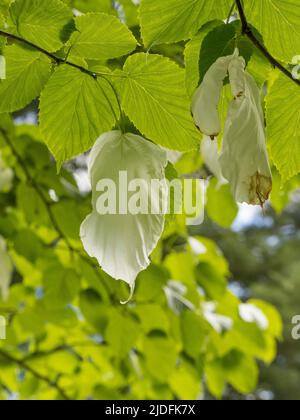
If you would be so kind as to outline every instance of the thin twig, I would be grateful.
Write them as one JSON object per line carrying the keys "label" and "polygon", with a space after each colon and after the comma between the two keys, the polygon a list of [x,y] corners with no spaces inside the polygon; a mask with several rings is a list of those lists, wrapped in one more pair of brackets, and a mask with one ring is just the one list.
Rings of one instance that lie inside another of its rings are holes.
{"label": "thin twig", "polygon": [[56,389],[59,392],[63,399],[67,400],[71,400],[71,399],[66,393],[59,385],[57,382],[52,380],[46,376],[43,375],[30,366],[23,360],[17,358],[9,354],[2,350],[0,350],[0,356],[6,359],[12,363],[16,364],[21,368],[32,374],[33,376],[42,381],[46,383],[52,388]]}
{"label": "thin twig", "polygon": [[286,68],[270,54],[268,50],[264,46],[256,37],[253,32],[248,22],[242,5],[241,0],[235,0],[239,13],[242,25],[242,31],[250,40],[262,53],[275,68],[277,68],[291,80],[299,86],[300,86],[300,80],[295,79],[290,71]]}
{"label": "thin twig", "polygon": [[[118,77],[122,78],[124,76],[116,74],[105,72],[94,72],[84,67],[67,60],[70,50],[65,58],[61,58],[56,56],[55,54],[51,53],[35,44],[14,34],[12,34],[2,30],[0,30],[0,36],[16,41],[20,42],[44,54],[58,65],[67,65],[72,67],[94,78],[101,77],[105,79],[112,89],[117,101],[118,105],[121,111],[121,106],[118,95],[113,85],[105,76],[112,77]],[[116,121],[119,121],[115,113],[113,106],[110,104],[112,111],[115,116]]]}
{"label": "thin twig", "polygon": [[96,74],[93,72],[81,66],[76,64],[69,61],[65,61],[65,59],[58,57],[44,49],[35,44],[20,37],[16,35],[0,30],[0,36],[8,38],[22,43],[42,53],[47,56],[57,64],[66,64],[75,68],[81,71],[90,75],[95,78]]}
{"label": "thin twig", "polygon": [[95,78],[98,76],[122,77],[121,75],[105,72],[95,72],[77,64],[67,60],[69,52],[66,58],[57,57],[55,54],[51,53],[37,45],[33,43],[14,34],[12,34],[2,30],[0,30],[0,36],[22,43],[42,53],[47,56],[53,61],[57,64],[64,64],[70,66],[79,70],[82,72],[87,74]]}
{"label": "thin twig", "polygon": [[232,5],[228,14],[228,17],[226,21],[226,24],[229,24],[230,23],[230,19],[233,13],[235,6],[235,0]]}

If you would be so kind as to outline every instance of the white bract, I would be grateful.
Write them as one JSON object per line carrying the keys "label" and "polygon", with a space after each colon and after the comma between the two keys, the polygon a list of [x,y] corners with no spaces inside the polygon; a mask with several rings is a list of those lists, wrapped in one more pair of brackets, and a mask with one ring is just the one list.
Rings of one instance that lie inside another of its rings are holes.
{"label": "white bract", "polygon": [[5,240],[0,236],[0,289],[2,297],[3,300],[6,301],[8,297],[9,293],[9,287],[12,276],[13,270],[13,265],[11,260],[7,252]]}
{"label": "white bract", "polygon": [[[224,178],[229,182],[234,196],[237,202],[263,206],[268,199],[272,188],[272,176],[267,153],[264,120],[259,90],[252,76],[245,71],[245,61],[236,50],[233,55],[218,59],[207,72],[202,83],[195,93],[192,109],[195,122],[202,132],[209,137],[204,137],[201,148],[205,163],[222,185]],[[230,105],[225,126],[221,157],[218,152],[218,146],[216,141],[209,143],[209,138],[214,139],[221,131],[220,118],[218,108],[223,82],[228,73],[234,99]]]}
{"label": "white bract", "polygon": [[220,159],[222,171],[223,175],[229,182],[236,201],[250,204],[263,206],[268,199],[272,188],[272,176],[267,153],[265,132],[264,119],[259,90],[254,80],[251,75],[244,71],[245,63],[241,60],[234,59],[229,67],[229,72],[233,95],[235,96],[234,100],[231,102],[225,126],[222,153]]}
{"label": "white bract", "polygon": [[205,135],[201,143],[201,153],[204,160],[205,164],[212,174],[217,178],[219,186],[227,183],[227,180],[223,176],[219,159],[218,143],[216,139],[212,139]]}
{"label": "white bract", "polygon": [[228,67],[232,56],[226,56],[218,59],[210,68],[205,75],[202,83],[195,92],[192,105],[192,112],[196,124],[202,133],[212,138],[213,138],[219,135],[221,131],[221,126],[218,108],[221,93],[223,86],[223,82],[228,72]]}
{"label": "white bract", "polygon": [[[123,134],[119,131],[112,131],[101,136],[96,143],[90,154],[88,165],[90,178],[92,186],[92,197],[93,211],[82,224],[80,235],[85,249],[90,256],[96,258],[104,271],[117,280],[123,280],[129,284],[133,293],[136,276],[150,264],[149,256],[156,247],[164,228],[165,215],[163,213],[157,214],[133,214],[124,210],[124,214],[101,214],[97,211],[99,196],[99,184],[102,179],[109,179],[119,190],[119,174],[126,171],[129,182],[139,179],[149,186],[153,179],[160,180],[163,190],[157,199],[157,203],[151,202],[156,198],[153,196],[149,197],[152,206],[156,208],[164,208],[163,202],[167,201],[168,193],[167,183],[165,177],[165,168],[167,164],[166,152],[159,147],[139,136],[131,134]],[[140,195],[146,194],[142,183]]]}
{"label": "white bract", "polygon": [[268,329],[269,327],[269,322],[267,318],[264,314],[259,308],[254,305],[250,304],[240,304],[239,309],[239,313],[242,320],[248,323],[255,323],[260,329],[264,331]]}

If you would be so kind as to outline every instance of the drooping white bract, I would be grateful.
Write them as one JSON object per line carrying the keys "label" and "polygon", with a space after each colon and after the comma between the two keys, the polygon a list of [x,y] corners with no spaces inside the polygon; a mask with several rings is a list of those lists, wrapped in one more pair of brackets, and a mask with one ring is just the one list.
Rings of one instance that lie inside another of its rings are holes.
{"label": "drooping white bract", "polygon": [[229,182],[236,201],[250,204],[263,206],[265,202],[269,197],[272,187],[272,176],[267,153],[263,111],[262,109],[259,90],[252,76],[245,71],[245,61],[240,57],[234,57],[229,64],[229,75],[234,99],[231,103],[229,109],[224,134],[222,153],[220,159],[222,174]]}
{"label": "drooping white bract", "polygon": [[12,275],[13,269],[13,265],[11,260],[7,252],[5,240],[1,237],[0,238],[0,289],[2,297],[3,300],[6,301],[8,297],[9,293],[9,287]]}
{"label": "drooping white bract", "polygon": [[248,323],[256,323],[259,328],[264,331],[268,329],[269,325],[269,322],[267,318],[264,314],[261,309],[260,309],[254,305],[250,304],[240,304],[239,309],[239,313],[242,320]]}
{"label": "drooping white bract", "polygon": [[[134,214],[130,211],[123,209],[120,214],[120,193],[124,202],[125,189],[127,185],[120,185],[120,172],[127,174],[127,182],[130,186],[131,181],[142,180],[139,186],[140,192],[139,196],[149,199],[149,209],[164,209],[168,198],[168,189],[165,177],[165,168],[167,164],[166,151],[139,136],[131,134],[123,134],[119,131],[113,131],[103,135],[99,138],[91,152],[88,165],[92,188],[92,197],[93,211],[82,224],[80,235],[85,249],[90,256],[96,258],[104,271],[117,280],[123,280],[129,284],[133,293],[136,276],[150,264],[149,256],[155,248],[163,231],[165,216],[164,211],[156,214]],[[112,185],[107,194],[117,194],[116,214],[100,214],[97,210],[97,202],[99,198],[99,184],[100,180],[110,180]],[[149,196],[149,187],[152,180],[159,180],[161,184],[161,194]],[[128,192],[128,200],[134,199],[133,193]]]}
{"label": "drooping white bract", "polygon": [[245,61],[236,49],[233,55],[220,58],[213,64],[207,72],[200,87],[196,91],[193,101],[192,110],[196,124],[205,135],[213,139],[221,132],[221,128],[218,107],[223,82],[228,72],[234,99],[230,105],[226,123],[221,157],[218,159],[218,148],[216,142],[209,143],[209,139],[205,137],[202,143],[202,154],[208,167],[215,175],[222,185],[224,178],[229,182],[236,201],[250,204],[263,206],[265,202],[269,197],[272,187],[272,177],[267,153],[263,112],[260,99],[260,92],[252,76],[245,71]]}
{"label": "drooping white bract", "polygon": [[217,178],[219,186],[227,183],[227,180],[223,177],[221,168],[219,160],[219,154],[218,143],[216,139],[212,140],[209,136],[204,136],[201,145],[201,154],[207,167],[216,178]]}
{"label": "drooping white bract", "polygon": [[220,57],[209,69],[204,77],[203,81],[194,94],[192,105],[192,111],[195,123],[203,134],[213,138],[219,135],[221,131],[221,124],[218,109],[221,93],[223,86],[223,82],[227,75],[229,64],[233,56]]}

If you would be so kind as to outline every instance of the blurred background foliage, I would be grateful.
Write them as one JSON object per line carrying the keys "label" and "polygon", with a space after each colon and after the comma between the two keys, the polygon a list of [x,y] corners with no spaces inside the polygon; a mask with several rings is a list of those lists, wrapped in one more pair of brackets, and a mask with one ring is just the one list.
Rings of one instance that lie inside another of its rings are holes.
{"label": "blurred background foliage", "polygon": [[[297,291],[300,280],[298,272],[300,243],[299,228],[300,195],[296,192],[300,182],[296,177],[283,187],[274,168],[274,191],[270,205],[264,210],[235,205],[227,185],[219,187],[205,166],[200,152],[169,156],[179,176],[196,175],[210,179],[207,195],[206,217],[203,226],[187,230],[184,218],[169,218],[162,239],[154,253],[151,266],[139,276],[133,300],[125,306],[119,303],[129,297],[126,286],[110,278],[84,253],[78,234],[81,222],[90,211],[91,202],[85,155],[66,164],[59,174],[36,125],[38,103],[10,117],[2,115],[0,119],[0,216],[1,258],[5,258],[12,275],[7,283],[1,276],[0,314],[7,319],[7,340],[0,340],[0,399],[239,399],[299,399],[300,374],[299,342],[291,339],[291,318],[298,313],[300,302]],[[138,36],[137,9],[131,0],[65,0],[69,5],[83,12],[96,11],[119,14]],[[184,65],[184,43],[154,47],[156,51],[170,57],[179,64]],[[241,308],[245,302],[253,306],[247,306],[252,322],[242,316]],[[255,57],[265,72],[269,66]],[[121,67],[121,59],[109,64]],[[10,2],[1,0],[0,7]]]}
{"label": "blurred background foliage", "polygon": [[[233,393],[248,394],[257,388],[259,374],[258,361],[264,366],[269,365],[276,356],[276,341],[281,339],[281,320],[276,310],[263,300],[248,300],[257,297],[272,301],[271,296],[263,293],[272,277],[265,269],[266,265],[273,272],[272,262],[264,264],[258,251],[252,252],[251,247],[258,248],[272,260],[272,249],[263,238],[260,243],[251,244],[251,232],[241,239],[242,232],[235,233],[208,221],[195,232],[188,232],[183,217],[169,219],[162,239],[152,257],[153,263],[137,280],[137,289],[132,301],[124,306],[119,303],[129,295],[125,285],[110,278],[84,253],[78,235],[80,223],[90,210],[90,201],[84,156],[70,162],[57,174],[54,162],[41,140],[37,126],[22,123],[34,116],[35,104],[12,121],[8,116],[2,116],[0,121],[2,174],[10,168],[11,176],[2,189],[0,196],[1,209],[0,234],[6,245],[6,251],[14,267],[9,292],[2,279],[2,297],[0,301],[0,311],[8,320],[7,339],[0,342],[0,378],[2,398],[75,399],[99,398],[118,399],[166,399],[225,398]],[[257,319],[248,319],[241,315],[241,304],[244,300],[261,310]],[[185,155],[175,165],[178,171],[193,163],[195,156]],[[211,217],[219,218],[225,203],[212,209]],[[278,280],[278,269],[274,278],[282,288],[284,282]],[[260,228],[254,239],[258,240],[264,231]],[[264,327],[259,317],[268,320]],[[200,163],[200,171],[206,171]]]}

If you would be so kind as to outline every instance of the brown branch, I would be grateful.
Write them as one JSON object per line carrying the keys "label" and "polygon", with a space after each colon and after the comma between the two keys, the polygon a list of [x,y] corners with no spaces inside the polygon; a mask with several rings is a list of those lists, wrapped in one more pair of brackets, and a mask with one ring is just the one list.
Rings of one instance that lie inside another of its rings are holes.
{"label": "brown branch", "polygon": [[56,380],[54,381],[47,377],[41,374],[30,366],[23,360],[17,358],[9,354],[2,350],[0,350],[0,356],[4,358],[10,362],[16,364],[21,368],[32,374],[34,376],[41,381],[46,383],[52,388],[56,389],[65,401],[66,400],[71,400],[71,399],[66,393],[59,385]]}
{"label": "brown branch", "polygon": [[300,86],[300,80],[295,79],[290,71],[285,67],[277,60],[273,57],[260,41],[255,36],[248,22],[242,5],[241,0],[236,0],[236,4],[238,9],[242,25],[242,30],[243,34],[247,36],[250,40],[261,52],[274,67],[277,68],[291,80],[299,86]]}

